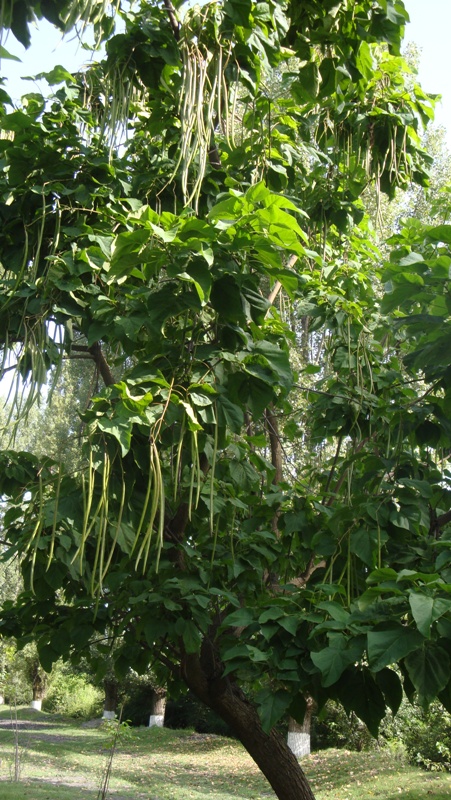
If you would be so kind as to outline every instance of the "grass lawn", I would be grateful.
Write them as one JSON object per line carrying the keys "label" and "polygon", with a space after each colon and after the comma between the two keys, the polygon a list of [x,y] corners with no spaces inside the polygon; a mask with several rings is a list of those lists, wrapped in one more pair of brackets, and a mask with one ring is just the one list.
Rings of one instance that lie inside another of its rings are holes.
{"label": "grass lawn", "polygon": [[[129,736],[121,742],[114,757],[109,796],[112,800],[245,800],[266,800],[276,797],[255,765],[239,744],[226,738],[194,734],[188,731],[140,728],[132,730]],[[3,709],[0,713],[0,794],[1,800],[96,800],[109,752],[108,746],[111,736],[101,729],[84,728],[78,723],[27,709],[19,709],[19,744],[21,760],[21,782],[12,783],[14,732],[2,726],[2,721],[9,719],[9,710]],[[451,775],[444,773],[428,773],[409,767],[393,758],[386,752],[351,753],[343,750],[317,752],[302,762],[318,800],[448,800],[451,796]]]}

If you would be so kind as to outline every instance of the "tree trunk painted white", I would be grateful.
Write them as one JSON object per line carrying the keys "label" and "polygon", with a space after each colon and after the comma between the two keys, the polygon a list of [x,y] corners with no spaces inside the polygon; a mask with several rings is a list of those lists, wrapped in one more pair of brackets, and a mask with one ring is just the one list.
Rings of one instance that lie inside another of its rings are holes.
{"label": "tree trunk painted white", "polygon": [[42,699],[35,699],[31,701],[31,708],[37,710],[42,710]]}
{"label": "tree trunk painted white", "polygon": [[310,744],[311,734],[300,731],[289,730],[288,733],[287,743],[294,755],[298,758],[300,758],[310,754],[311,750]]}
{"label": "tree trunk painted white", "polygon": [[4,704],[5,700],[3,695],[0,694],[0,705]]}
{"label": "tree trunk painted white", "polygon": [[111,677],[104,678],[104,690],[105,694],[104,703],[104,708],[102,718],[108,720],[115,719],[118,701],[118,684],[116,679]]}
{"label": "tree trunk painted white", "polygon": [[164,725],[164,715],[156,715],[152,714],[149,718],[149,727],[163,727]]}
{"label": "tree trunk painted white", "polygon": [[306,701],[307,704],[304,719],[302,724],[297,723],[294,719],[289,718],[287,743],[292,752],[297,758],[301,758],[310,754],[311,750],[311,720],[315,705],[313,699],[308,697]]}
{"label": "tree trunk painted white", "polygon": [[152,697],[152,712],[149,718],[149,727],[164,727],[164,718],[166,703],[166,691],[162,689],[153,690]]}

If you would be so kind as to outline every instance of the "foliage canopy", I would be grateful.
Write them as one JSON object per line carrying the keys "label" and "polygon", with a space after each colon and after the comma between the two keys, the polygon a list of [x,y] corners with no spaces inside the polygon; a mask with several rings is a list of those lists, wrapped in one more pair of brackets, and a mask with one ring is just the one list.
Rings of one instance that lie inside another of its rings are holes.
{"label": "foliage canopy", "polygon": [[[264,771],[280,798],[312,797],[293,758],[291,789],[267,756],[284,750],[273,727],[285,712],[302,721],[308,694],[322,706],[330,696],[357,714],[375,734],[388,706],[396,712],[404,691],[426,705],[436,695],[450,709],[451,601],[448,452],[450,447],[449,286],[451,228],[411,222],[394,236],[390,263],[382,264],[361,199],[370,184],[389,195],[413,182],[426,186],[428,157],[419,144],[421,128],[433,115],[433,101],[423,93],[399,52],[406,12],[402,2],[297,2],[233,0],[188,9],[151,0],[120,8],[109,18],[103,2],[54,4],[14,0],[2,21],[26,45],[33,12],[67,28],[79,21],[95,21],[107,55],[77,76],[58,66],[45,77],[55,91],[49,99],[31,93],[14,109],[2,94],[0,283],[2,364],[29,387],[11,415],[19,428],[51,372],[55,393],[63,359],[82,358],[94,365],[103,384],[80,412],[84,425],[83,451],[78,467],[9,448],[1,454],[0,493],[9,501],[3,524],[9,557],[20,552],[26,591],[2,613],[3,631],[36,639],[43,666],[81,653],[94,636],[110,635],[122,644],[114,649],[117,671],[154,665],[171,681],[184,682],[231,725]],[[262,722],[242,692],[249,686]]]}

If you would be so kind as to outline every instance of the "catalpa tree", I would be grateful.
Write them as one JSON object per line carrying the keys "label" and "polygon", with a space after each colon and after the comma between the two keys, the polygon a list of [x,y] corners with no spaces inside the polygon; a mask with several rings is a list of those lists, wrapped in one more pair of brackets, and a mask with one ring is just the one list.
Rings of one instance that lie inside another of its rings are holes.
{"label": "catalpa tree", "polygon": [[314,797],[303,772],[275,725],[286,714],[302,723],[308,700],[321,707],[331,697],[359,715],[375,735],[387,708],[397,711],[403,691],[427,704],[435,695],[451,708],[449,676],[451,607],[447,526],[450,516],[446,459],[450,448],[448,337],[449,228],[406,227],[396,238],[391,263],[382,267],[361,202],[364,190],[388,193],[427,180],[427,155],[420,149],[420,129],[432,116],[432,102],[418,87],[399,51],[407,15],[402,2],[232,1],[188,8],[165,2],[116,3],[110,17],[105,2],[11,2],[4,6],[2,21],[27,46],[29,20],[42,14],[65,31],[77,23],[94,24],[106,56],[74,76],[59,64],[45,77],[55,92],[48,98],[31,93],[14,109],[2,90],[0,282],[3,371],[17,375],[9,425],[19,428],[46,381],[58,392],[58,374],[65,359],[84,359],[96,371],[97,387],[80,413],[84,426],[82,450],[75,466],[11,448],[1,453],[0,490],[6,505],[3,524],[4,558],[20,555],[25,591],[2,611],[2,632],[36,641],[43,666],[84,653],[93,638],[111,637],[117,673],[153,667],[165,682],[182,683],[226,721],[264,773],[280,800],[310,800]]}

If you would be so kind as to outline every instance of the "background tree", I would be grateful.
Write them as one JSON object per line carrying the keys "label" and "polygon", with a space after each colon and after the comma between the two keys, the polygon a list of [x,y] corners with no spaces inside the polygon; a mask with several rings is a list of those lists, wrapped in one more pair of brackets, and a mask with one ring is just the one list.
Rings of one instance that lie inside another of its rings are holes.
{"label": "background tree", "polygon": [[[449,702],[447,556],[436,562],[437,543],[448,520],[447,494],[435,453],[447,446],[445,340],[438,331],[431,287],[444,316],[447,288],[440,247],[445,234],[416,229],[404,232],[385,274],[388,295],[380,304],[378,252],[369,236],[360,196],[371,182],[391,196],[397,187],[428,181],[417,133],[432,115],[432,103],[415,83],[399,51],[406,13],[402,2],[227,2],[178,12],[170,3],[142,2],[135,12],[121,11],[126,31],[112,37],[113,24],[100,13],[97,28],[106,40],[106,58],[82,77],[56,67],[46,80],[63,86],[48,101],[30,94],[20,109],[3,113],[2,225],[1,338],[30,390],[18,413],[24,419],[49,372],[66,356],[83,356],[94,363],[105,386],[82,412],[85,445],[77,469],[13,449],[2,453],[1,492],[9,500],[4,522],[12,553],[21,553],[25,592],[2,612],[3,631],[36,640],[43,667],[81,651],[95,636],[110,632],[117,674],[154,668],[170,686],[181,682],[222,717],[257,762],[281,800],[312,800],[312,792],[298,763],[274,726],[285,713],[302,722],[308,695],[321,707],[330,696],[360,716],[374,734],[387,706],[396,710],[403,692],[418,692],[424,704],[436,694]],[[291,302],[322,361],[314,364],[308,346],[300,350],[297,377],[290,366],[289,347],[294,338],[284,318],[284,298]],[[301,438],[312,456],[284,477],[281,468]],[[308,437],[301,434],[292,391],[296,385],[308,402]],[[67,2],[59,24],[70,26],[89,6]],[[266,91],[271,70],[279,70],[284,93]],[[411,325],[412,309],[428,319],[427,332]],[[20,30],[14,15],[5,19],[26,42],[26,19]],[[425,358],[430,349],[439,356],[432,369]],[[296,68],[284,72],[280,65],[294,57]],[[401,665],[403,681],[389,665]],[[299,381],[316,374],[314,386]]]}

